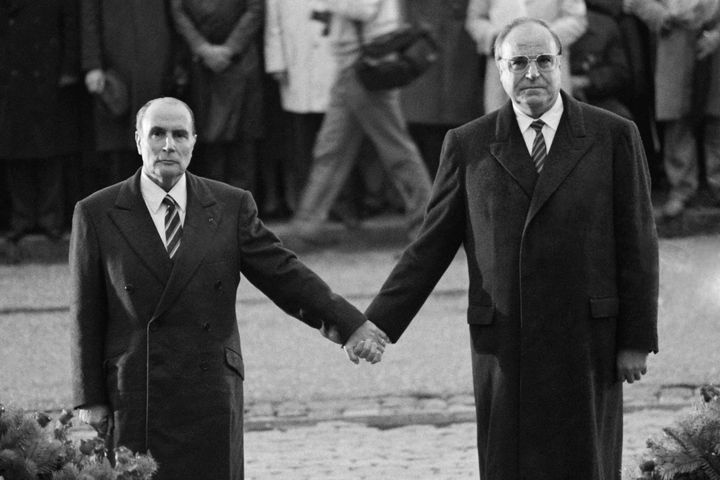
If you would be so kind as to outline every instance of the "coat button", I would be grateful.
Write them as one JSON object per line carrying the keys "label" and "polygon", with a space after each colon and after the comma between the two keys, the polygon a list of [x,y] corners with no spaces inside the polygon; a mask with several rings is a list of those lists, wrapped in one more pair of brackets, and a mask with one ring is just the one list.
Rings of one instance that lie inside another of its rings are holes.
{"label": "coat button", "polygon": [[209,368],[208,363],[203,361],[203,362],[200,363],[199,366],[202,371],[207,371]]}
{"label": "coat button", "polygon": [[206,331],[209,331],[211,327],[209,322],[204,322],[202,325],[202,329]]}
{"label": "coat button", "polygon": [[158,322],[153,322],[150,326],[149,328],[151,332],[156,332],[159,330],[160,326]]}
{"label": "coat button", "polygon": [[214,285],[215,290],[220,291],[224,290],[223,289],[223,285],[222,281],[219,280],[215,282]]}
{"label": "coat button", "polygon": [[133,293],[135,291],[135,287],[131,284],[126,284],[123,289],[129,293]]}

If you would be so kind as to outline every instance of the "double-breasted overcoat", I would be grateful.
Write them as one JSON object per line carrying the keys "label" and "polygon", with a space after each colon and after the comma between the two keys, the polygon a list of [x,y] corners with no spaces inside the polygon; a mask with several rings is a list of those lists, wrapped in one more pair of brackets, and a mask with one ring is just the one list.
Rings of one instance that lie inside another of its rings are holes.
{"label": "double-breasted overcoat", "polygon": [[622,389],[616,373],[616,355],[619,349],[657,350],[656,318],[658,286],[657,241],[650,202],[647,166],[636,127],[630,121],[575,100],[563,93],[564,112],[541,174],[536,173],[510,104],[448,133],[426,218],[416,240],[409,246],[365,314],[396,342],[422,305],[461,246],[466,250],[469,274],[468,316],[477,418],[478,449],[481,478],[489,480],[619,480],[622,433]]}
{"label": "double-breasted overcoat", "polygon": [[243,478],[243,387],[244,369],[236,313],[236,293],[241,273],[287,313],[318,329],[332,341],[343,343],[364,320],[361,313],[336,294],[279,242],[258,218],[255,204],[249,192],[187,173],[188,199],[181,246],[171,262],[141,195],[139,172],[130,179],[102,190],[79,202],[75,209],[70,249],[72,292],[71,302],[74,397],[77,406],[110,405],[115,422],[113,442],[139,452],[150,451],[160,465],[155,480],[239,480]]}

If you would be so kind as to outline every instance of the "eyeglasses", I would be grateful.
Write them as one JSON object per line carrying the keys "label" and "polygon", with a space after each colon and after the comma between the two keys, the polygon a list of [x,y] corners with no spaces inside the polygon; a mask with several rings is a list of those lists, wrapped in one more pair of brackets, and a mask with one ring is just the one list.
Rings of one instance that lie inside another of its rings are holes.
{"label": "eyeglasses", "polygon": [[535,62],[538,70],[544,72],[553,70],[557,66],[558,60],[561,55],[545,54],[540,54],[533,56],[528,56],[520,55],[507,58],[500,57],[500,59],[505,61],[509,71],[519,74],[527,71],[532,61]]}

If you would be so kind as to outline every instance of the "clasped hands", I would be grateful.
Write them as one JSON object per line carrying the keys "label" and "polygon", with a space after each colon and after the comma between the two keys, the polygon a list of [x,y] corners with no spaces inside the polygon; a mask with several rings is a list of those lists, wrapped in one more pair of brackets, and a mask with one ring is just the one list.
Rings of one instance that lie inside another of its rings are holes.
{"label": "clasped hands", "polygon": [[348,339],[343,346],[349,360],[357,365],[362,358],[372,364],[380,362],[382,358],[386,344],[390,342],[389,337],[373,323],[367,319],[358,329],[356,329]]}

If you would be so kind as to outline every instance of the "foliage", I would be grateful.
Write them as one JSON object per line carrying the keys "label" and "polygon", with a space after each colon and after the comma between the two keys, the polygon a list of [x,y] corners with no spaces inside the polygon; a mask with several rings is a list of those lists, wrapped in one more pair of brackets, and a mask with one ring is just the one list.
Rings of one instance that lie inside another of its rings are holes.
{"label": "foliage", "polygon": [[660,480],[720,480],[720,388],[713,386],[705,386],[700,389],[704,401],[694,413],[678,421],[676,425],[663,429],[663,437],[649,439],[647,445],[654,460],[644,462],[640,467],[643,479]]}
{"label": "foliage", "polygon": [[104,440],[98,437],[74,443],[69,437],[69,432],[72,426],[73,413],[65,409],[54,422],[47,414],[41,412],[29,414],[18,411],[6,410],[0,403],[0,480],[150,480],[158,468],[152,456],[134,453],[124,447],[118,447],[110,455],[106,448]]}

